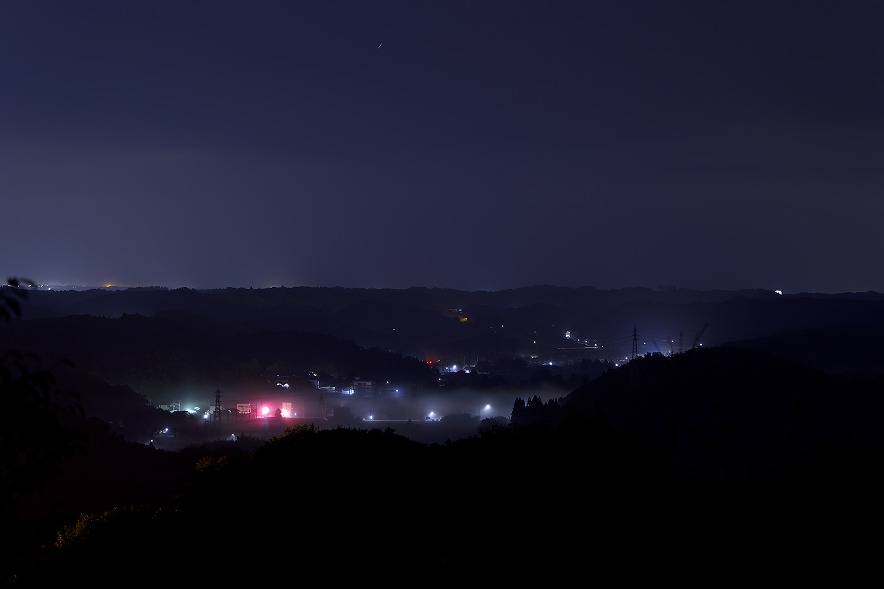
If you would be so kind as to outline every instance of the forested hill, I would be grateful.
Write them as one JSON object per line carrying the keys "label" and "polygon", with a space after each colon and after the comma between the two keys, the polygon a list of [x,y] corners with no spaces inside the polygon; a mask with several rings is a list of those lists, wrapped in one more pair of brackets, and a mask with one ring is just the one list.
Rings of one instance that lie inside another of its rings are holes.
{"label": "forested hill", "polygon": [[20,543],[7,553],[19,556],[1,570],[17,574],[16,587],[43,587],[66,582],[114,583],[121,571],[137,571],[140,579],[158,584],[171,576],[183,582],[248,583],[256,576],[286,582],[293,577],[359,583],[369,571],[389,577],[387,586],[413,586],[415,579],[433,573],[429,586],[452,587],[468,578],[485,585],[571,587],[576,579],[621,579],[644,584],[675,576],[695,586],[723,574],[748,582],[763,575],[808,582],[824,574],[873,576],[878,560],[873,531],[881,526],[882,448],[875,424],[881,404],[872,389],[752,350],[722,348],[640,358],[578,389],[559,404],[540,405],[526,420],[440,445],[420,444],[386,430],[296,428],[246,454],[235,443],[171,453],[113,439],[92,428],[86,454],[62,465],[61,477],[24,504],[35,523],[30,540],[54,539],[48,546],[24,550]]}
{"label": "forested hill", "polygon": [[[160,349],[164,355],[142,359],[157,372],[202,369],[199,359],[212,359],[211,370],[237,369],[229,350],[263,353],[278,345],[291,359],[313,354],[378,353],[424,370],[424,363],[321,334],[286,344],[285,332],[269,323],[221,322],[212,313],[235,317],[234,306],[207,293],[158,291],[157,300],[179,297],[195,305],[172,304],[149,313],[102,316],[71,309],[48,313],[52,297],[31,293],[46,315],[2,324],[8,347],[0,388],[8,402],[0,448],[0,541],[7,560],[0,562],[0,575],[14,587],[44,587],[63,583],[120,584],[120,570],[152,585],[164,582],[247,584],[257,578],[287,582],[294,579],[351,584],[378,577],[387,585],[455,586],[469,579],[482,585],[569,587],[578,582],[616,578],[643,584],[676,577],[704,586],[723,575],[819,582],[820,566],[829,566],[843,584],[845,574],[876,575],[879,547],[874,535],[882,523],[884,439],[878,424],[882,409],[883,378],[837,375],[757,348],[759,340],[691,348],[669,355],[650,353],[610,369],[558,399],[514,405],[510,424],[484,420],[474,436],[423,445],[392,430],[295,427],[258,444],[247,436],[172,452],[123,440],[105,425],[51,395],[51,376],[37,366],[30,372],[22,348],[34,345],[49,363],[59,352],[76,353],[79,363],[113,369]],[[831,324],[847,331],[880,324],[880,300],[871,299],[738,297],[712,302],[687,303],[635,301],[592,313],[627,317],[629,309],[750,309],[731,321],[736,328],[765,330],[773,337],[796,337],[795,326],[818,331]],[[84,375],[55,372],[60,385],[99,392],[104,401],[135,394]],[[476,307],[492,314],[537,318],[564,309],[548,302],[524,307]],[[475,324],[466,307],[451,312],[455,328]],[[396,310],[404,303],[364,300],[351,304]],[[443,312],[407,304],[410,310],[446,319]],[[699,313],[712,331],[716,315]],[[121,302],[144,293],[121,291]]]}
{"label": "forested hill", "polygon": [[884,327],[884,295],[875,292],[830,294],[806,293],[781,295],[769,290],[700,291],[670,287],[657,289],[635,288],[609,290],[536,286],[502,291],[463,291],[437,288],[371,289],[295,287],[256,289],[233,288],[209,290],[150,288],[30,291],[22,313],[26,319],[55,318],[76,315],[111,317],[134,314],[150,317],[170,313],[187,313],[213,324],[229,326],[248,332],[263,330],[326,334],[367,347],[376,347],[422,358],[486,359],[547,354],[554,357],[570,344],[587,347],[582,354],[609,361],[631,356],[634,338],[638,353],[678,353],[701,345],[714,346],[765,338],[764,347],[825,370],[854,375],[883,374],[884,338],[878,337]]}
{"label": "forested hill", "polygon": [[101,376],[109,382],[132,387],[146,396],[161,399],[159,392],[191,387],[212,387],[263,383],[278,375],[296,375],[304,377],[312,372],[334,377],[344,383],[358,376],[370,380],[395,375],[401,384],[416,388],[435,386],[438,374],[434,368],[419,360],[375,348],[363,348],[352,342],[326,334],[257,329],[248,331],[237,329],[227,324],[212,322],[190,313],[164,312],[151,317],[128,315],[115,318],[74,315],[50,319],[11,322],[0,329],[0,349],[14,348],[36,352],[48,366],[67,360],[80,370]]}
{"label": "forested hill", "polygon": [[616,370],[611,370],[567,395],[560,404],[564,411],[600,419],[618,431],[636,434],[660,447],[687,471],[699,476],[735,480],[762,478],[792,466],[806,457],[835,449],[846,454],[884,451],[884,431],[880,426],[880,417],[884,412],[884,377],[858,379],[828,374],[800,363],[756,349],[727,346],[686,352],[670,357],[654,355],[635,360]]}

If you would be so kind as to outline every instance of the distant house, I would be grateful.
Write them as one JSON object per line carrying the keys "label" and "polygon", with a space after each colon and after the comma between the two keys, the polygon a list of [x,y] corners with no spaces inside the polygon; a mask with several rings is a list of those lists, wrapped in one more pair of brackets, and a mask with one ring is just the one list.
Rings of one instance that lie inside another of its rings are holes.
{"label": "distant house", "polygon": [[360,377],[356,377],[352,383],[353,395],[361,397],[372,397],[376,395],[373,381],[360,379]]}

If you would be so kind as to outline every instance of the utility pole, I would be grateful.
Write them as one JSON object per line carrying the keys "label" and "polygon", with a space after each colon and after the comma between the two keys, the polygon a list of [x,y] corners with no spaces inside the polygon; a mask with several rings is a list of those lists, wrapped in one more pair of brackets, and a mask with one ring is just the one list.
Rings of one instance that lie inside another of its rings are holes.
{"label": "utility pole", "polygon": [[220,389],[216,389],[215,395],[215,399],[214,420],[219,427],[221,424],[221,393]]}

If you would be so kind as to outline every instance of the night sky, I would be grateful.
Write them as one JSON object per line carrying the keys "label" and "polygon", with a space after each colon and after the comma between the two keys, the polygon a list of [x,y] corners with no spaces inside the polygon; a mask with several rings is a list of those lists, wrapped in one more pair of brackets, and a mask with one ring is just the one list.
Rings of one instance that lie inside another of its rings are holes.
{"label": "night sky", "polygon": [[884,291],[884,3],[877,1],[478,1],[189,1],[0,0],[0,271],[41,283],[205,288],[291,286],[399,288],[418,286],[488,291],[542,284],[611,288],[670,285],[701,289],[769,288],[792,292]]}

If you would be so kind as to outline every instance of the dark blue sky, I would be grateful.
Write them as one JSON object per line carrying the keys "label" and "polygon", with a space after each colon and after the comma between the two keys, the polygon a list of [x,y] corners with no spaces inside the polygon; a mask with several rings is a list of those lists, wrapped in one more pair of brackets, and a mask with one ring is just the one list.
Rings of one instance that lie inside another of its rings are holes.
{"label": "dark blue sky", "polygon": [[768,288],[794,292],[884,291],[884,3],[831,1],[394,2],[4,0],[0,2],[0,193],[2,208],[0,270],[44,283],[189,286],[196,288],[247,286],[443,287],[492,290],[539,284],[609,288],[668,285],[705,289]]}

